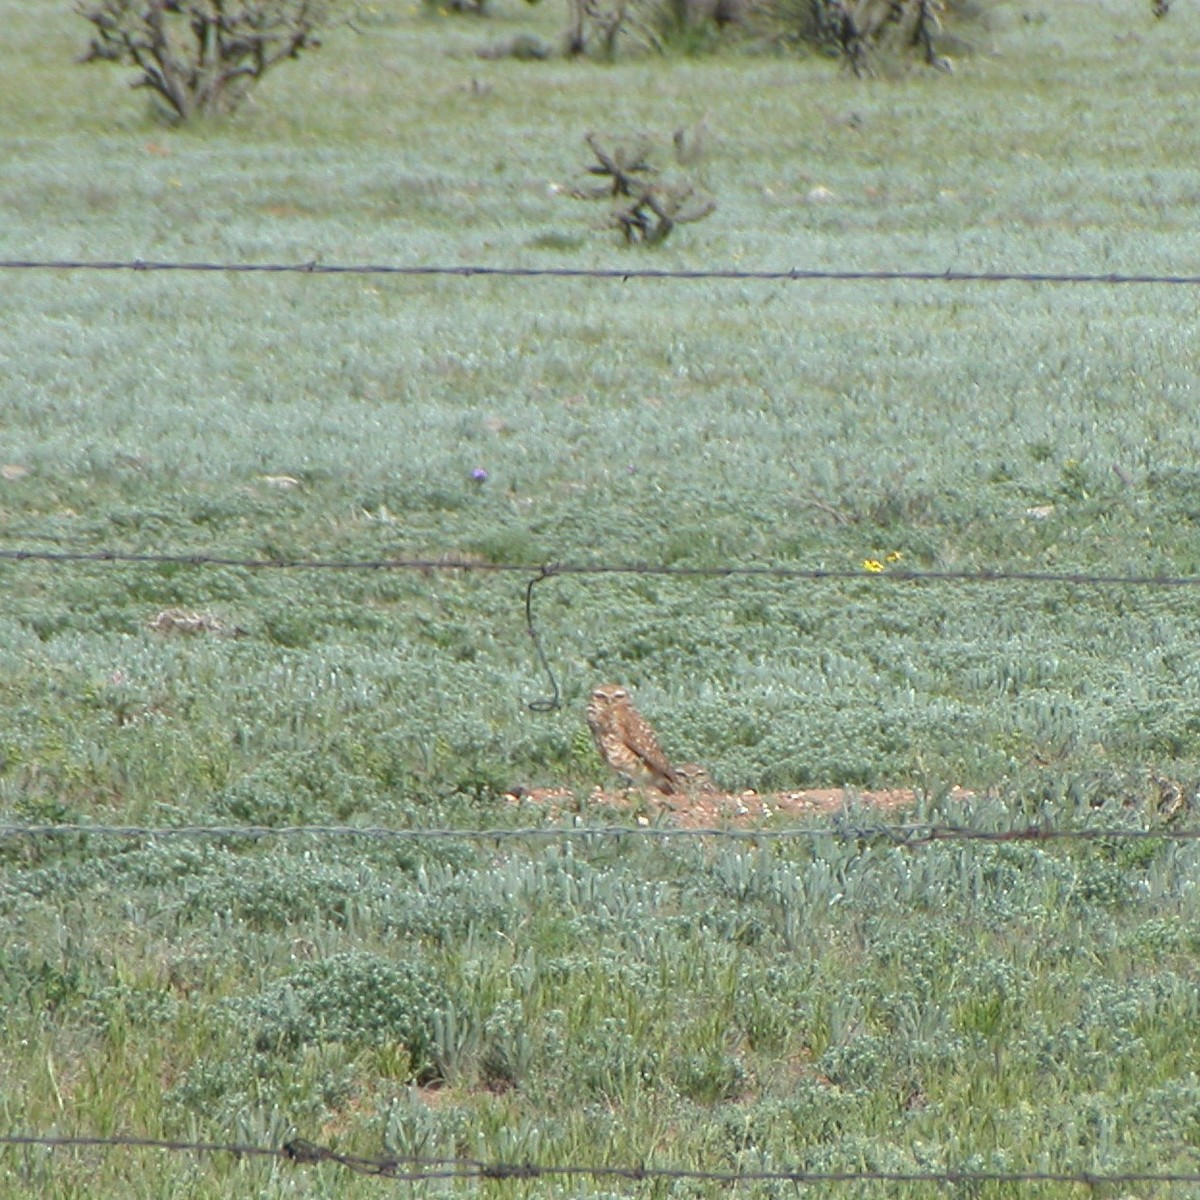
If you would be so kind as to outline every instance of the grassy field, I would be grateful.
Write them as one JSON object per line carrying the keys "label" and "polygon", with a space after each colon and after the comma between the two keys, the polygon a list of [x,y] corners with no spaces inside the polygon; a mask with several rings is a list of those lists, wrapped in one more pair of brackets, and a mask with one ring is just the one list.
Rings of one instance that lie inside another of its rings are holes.
{"label": "grassy field", "polygon": [[[623,839],[392,842],[325,838],[128,840],[75,835],[0,841],[0,1133],[123,1134],[279,1143],[296,1135],[352,1152],[710,1169],[1159,1171],[1200,1169],[1200,894],[1193,842],[897,846],[820,837],[759,844]],[[5,271],[0,288],[0,548],[262,556],[857,568],[893,553],[911,568],[1200,575],[1200,423],[1195,288],[475,279]],[[0,564],[0,822],[488,827],[541,825],[547,813],[503,800],[508,788],[611,785],[581,719],[588,688],[606,678],[630,683],[673,757],[705,762],[726,789],[914,787],[925,817],[1001,829],[1033,820],[1153,828],[1154,775],[1200,785],[1200,668],[1195,589],[839,580],[562,576],[536,588],[538,630],[565,697],[560,711],[529,710],[547,688],[526,633],[522,574],[323,572],[24,562]],[[74,65],[88,31],[67,3],[0,1],[0,258],[646,267],[826,268],[1197,273],[1199,12],[1184,4],[1156,24],[1146,3],[986,3],[951,76],[916,70],[859,82],[828,60],[730,44],[705,57],[627,57],[615,63],[478,59],[476,49],[526,31],[554,39],[563,7],[502,0],[484,21],[383,1],[266,82],[231,120],[193,128],[165,128],[119,70]],[[374,1197],[398,1186],[325,1167],[142,1152],[0,1152],[0,1195]],[[659,141],[702,121],[707,131],[696,174],[720,207],[655,250],[630,248],[561,190],[584,179],[587,131]],[[716,1185],[577,1179],[418,1186],[495,1195],[718,1195]],[[204,614],[228,632],[170,637],[149,624],[172,607]],[[974,1188],[972,1195],[1076,1196],[1071,1186]],[[1120,1196],[1187,1196],[1194,1190],[1132,1183]],[[579,821],[632,821],[594,801]],[[828,1196],[884,1195],[877,1186],[830,1185]],[[889,1196],[944,1194],[916,1183]]]}

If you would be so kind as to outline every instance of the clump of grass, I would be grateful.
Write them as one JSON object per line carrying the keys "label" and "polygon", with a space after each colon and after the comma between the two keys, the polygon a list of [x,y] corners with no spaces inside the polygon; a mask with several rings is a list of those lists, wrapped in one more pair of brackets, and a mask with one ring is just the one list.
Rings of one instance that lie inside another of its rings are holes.
{"label": "clump of grass", "polygon": [[258,995],[231,1002],[230,1011],[259,1052],[288,1054],[308,1045],[333,1042],[367,1045],[392,1044],[405,1048],[416,1072],[429,1071],[436,1014],[451,1002],[444,981],[426,964],[403,960],[396,961],[366,952],[348,952],[305,965],[277,980]]}

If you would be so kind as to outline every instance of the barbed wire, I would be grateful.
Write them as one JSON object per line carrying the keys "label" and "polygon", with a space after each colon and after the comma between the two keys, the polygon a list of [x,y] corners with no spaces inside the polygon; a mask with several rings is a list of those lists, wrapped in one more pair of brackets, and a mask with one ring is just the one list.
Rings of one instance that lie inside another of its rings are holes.
{"label": "barbed wire", "polygon": [[633,280],[678,280],[808,282],[819,281],[979,283],[1026,283],[1092,285],[1155,285],[1200,286],[1200,275],[1104,272],[984,271],[897,269],[780,268],[772,269],[709,268],[693,269],[646,268],[528,267],[516,266],[368,264],[327,264],[314,260],[302,263],[251,263],[202,261],[104,260],[9,260],[0,260],[0,270],[260,273],[265,274],[295,273],[313,275],[386,275],[423,277],[600,279],[625,282]]}
{"label": "barbed wire", "polygon": [[794,1169],[729,1171],[632,1165],[513,1163],[462,1158],[430,1158],[392,1154],[373,1156],[342,1153],[299,1137],[277,1147],[238,1143],[194,1142],[124,1136],[110,1137],[0,1134],[0,1145],[57,1149],[84,1148],[131,1148],[202,1154],[226,1154],[236,1157],[270,1157],[301,1165],[336,1164],[355,1173],[406,1182],[441,1180],[488,1180],[569,1178],[618,1179],[634,1182],[657,1180],[710,1182],[731,1185],[754,1182],[783,1182],[796,1184],[877,1183],[935,1183],[945,1185],[993,1183],[1061,1183],[1095,1187],[1118,1184],[1200,1184],[1200,1173],[1179,1171],[1154,1172],[1134,1171],[1117,1172],[1022,1170],[1006,1171],[947,1168],[940,1170],[863,1170],[813,1171]]}
{"label": "barbed wire", "polygon": [[1200,827],[1168,826],[1149,828],[1109,827],[1058,828],[1033,824],[1012,829],[990,830],[950,824],[923,823],[901,824],[858,824],[845,819],[821,827],[754,828],[594,825],[473,828],[391,828],[375,826],[307,825],[297,826],[224,825],[152,826],[73,823],[47,824],[0,824],[0,839],[90,836],[124,839],[240,839],[324,837],[388,841],[426,841],[449,840],[496,842],[508,840],[558,840],[610,838],[683,839],[724,839],[750,842],[829,838],[842,841],[885,841],[902,847],[921,847],[941,842],[1040,843],[1069,841],[1200,840]]}
{"label": "barbed wire", "polygon": [[929,582],[996,583],[1015,582],[1085,586],[1154,586],[1181,588],[1200,586],[1200,577],[1136,573],[1110,574],[1079,571],[1050,571],[987,569],[918,570],[892,567],[879,571],[851,568],[729,564],[714,566],[686,566],[652,563],[503,563],[451,558],[313,559],[277,557],[246,558],[198,553],[153,553],[104,550],[70,551],[17,548],[0,550],[0,561],[49,563],[59,565],[84,563],[213,567],[258,570],[400,571],[522,574],[536,577],[533,582],[556,576],[612,575],[639,575],[684,578],[768,578],[812,581]]}

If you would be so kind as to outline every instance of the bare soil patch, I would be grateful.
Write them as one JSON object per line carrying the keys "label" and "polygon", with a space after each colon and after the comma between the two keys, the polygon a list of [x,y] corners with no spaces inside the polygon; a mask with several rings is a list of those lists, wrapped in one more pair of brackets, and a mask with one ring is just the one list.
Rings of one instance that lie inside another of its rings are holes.
{"label": "bare soil patch", "polygon": [[[682,828],[737,827],[755,825],[774,817],[789,819],[867,809],[888,815],[902,812],[916,805],[917,795],[912,789],[901,788],[867,791],[843,788],[827,788],[769,793],[745,792],[704,792],[688,795],[667,796],[652,789],[605,790],[597,788],[584,797],[566,788],[549,788],[509,793],[509,801],[514,805],[530,805],[544,810],[548,817],[611,810],[637,813],[639,822],[646,823],[657,820]],[[967,799],[973,793],[957,787],[950,793],[953,799]]]}

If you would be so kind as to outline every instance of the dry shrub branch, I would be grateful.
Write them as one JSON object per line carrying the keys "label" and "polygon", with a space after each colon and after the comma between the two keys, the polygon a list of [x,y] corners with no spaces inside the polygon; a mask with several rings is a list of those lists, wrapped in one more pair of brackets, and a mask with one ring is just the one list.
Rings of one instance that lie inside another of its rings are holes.
{"label": "dry shrub branch", "polygon": [[[935,41],[941,30],[946,8],[945,0],[807,0],[798,16],[800,40],[818,45],[840,56],[856,75],[863,76],[873,73],[872,58],[877,50],[894,49],[907,53],[917,52],[928,65],[944,71],[952,70],[950,61],[937,52]],[[776,19],[787,19],[788,0],[766,0],[767,10]]]}
{"label": "dry shrub branch", "polygon": [[330,4],[323,0],[99,0],[83,0],[75,10],[93,26],[94,36],[82,62],[110,62],[133,67],[138,73],[130,86],[150,89],[172,119],[180,121],[232,111],[266,72],[281,63],[319,45],[316,32],[329,16]]}

